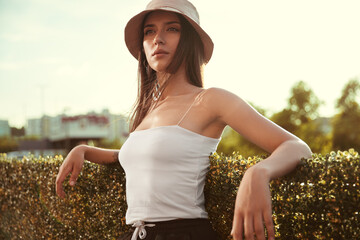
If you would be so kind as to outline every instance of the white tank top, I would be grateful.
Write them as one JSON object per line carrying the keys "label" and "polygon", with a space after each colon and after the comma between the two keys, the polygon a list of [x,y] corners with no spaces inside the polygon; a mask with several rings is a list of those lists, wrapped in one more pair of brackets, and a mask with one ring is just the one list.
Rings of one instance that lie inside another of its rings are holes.
{"label": "white tank top", "polygon": [[204,204],[204,192],[205,179],[209,166],[209,157],[211,153],[215,151],[220,140],[215,138],[207,137],[191,131],[180,126],[181,122],[194,104],[195,100],[191,105],[177,125],[162,126],[144,130],[133,131],[123,145],[119,153],[119,161],[125,171],[126,177],[126,193],[128,209],[126,215],[126,224],[132,224],[139,221],[151,222],[164,221],[182,218],[206,218],[208,217]]}

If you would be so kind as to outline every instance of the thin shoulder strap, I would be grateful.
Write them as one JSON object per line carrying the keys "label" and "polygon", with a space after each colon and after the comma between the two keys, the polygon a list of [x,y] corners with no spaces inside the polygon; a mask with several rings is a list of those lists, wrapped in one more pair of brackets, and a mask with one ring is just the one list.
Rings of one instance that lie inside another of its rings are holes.
{"label": "thin shoulder strap", "polygon": [[190,110],[198,99],[202,96],[204,95],[207,90],[206,88],[205,90],[204,90],[199,93],[198,94],[195,98],[194,100],[187,110],[177,124],[177,125],[181,125],[180,124],[187,115]]}

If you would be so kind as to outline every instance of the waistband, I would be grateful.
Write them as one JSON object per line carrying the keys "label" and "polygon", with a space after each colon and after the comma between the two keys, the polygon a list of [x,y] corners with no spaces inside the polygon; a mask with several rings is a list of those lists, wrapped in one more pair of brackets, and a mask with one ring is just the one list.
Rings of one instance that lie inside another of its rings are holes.
{"label": "waistband", "polygon": [[209,223],[209,219],[205,218],[197,218],[195,219],[178,219],[166,221],[154,222],[146,222],[146,224],[155,224],[157,229],[162,229],[181,228],[191,227],[195,226]]}
{"label": "waistband", "polygon": [[136,240],[138,235],[140,239],[145,239],[147,234],[146,231],[145,227],[153,227],[157,229],[158,230],[163,230],[161,229],[168,230],[182,228],[192,227],[205,224],[210,224],[209,219],[203,218],[198,218],[196,219],[178,219],[166,221],[154,222],[147,222],[139,221],[135,222],[132,226],[136,228],[135,229],[133,234],[131,240]]}

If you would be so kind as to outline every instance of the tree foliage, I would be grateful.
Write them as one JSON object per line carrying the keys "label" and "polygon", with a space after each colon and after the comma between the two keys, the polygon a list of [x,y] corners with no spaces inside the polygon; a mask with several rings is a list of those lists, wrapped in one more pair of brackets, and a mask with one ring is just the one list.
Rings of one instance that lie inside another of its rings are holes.
{"label": "tree foliage", "polygon": [[13,151],[17,149],[18,145],[17,141],[13,138],[9,137],[0,137],[0,153],[5,153]]}
{"label": "tree foliage", "polygon": [[318,98],[315,94],[307,85],[304,81],[300,81],[294,85],[294,86],[291,90],[291,96],[288,101],[288,109],[292,112],[291,121],[295,123],[298,127],[301,124],[307,123],[312,120],[316,119],[319,115],[318,113],[318,109],[322,102]]}
{"label": "tree foliage", "polygon": [[297,136],[308,144],[312,151],[316,153],[320,153],[324,154],[332,151],[332,141],[331,132],[325,129],[323,129],[323,125],[328,125],[330,121],[330,119],[324,118],[317,118],[319,119],[309,121],[309,122],[302,124],[296,129],[295,134]]}
{"label": "tree foliage", "polygon": [[[330,131],[325,131],[322,126],[323,125],[329,123],[318,118],[318,109],[322,103],[315,94],[305,82],[301,81],[295,83],[291,90],[291,94],[288,100],[287,105],[283,110],[272,115],[270,119],[274,122],[288,131],[294,134],[306,142],[314,152],[321,153],[325,153],[331,151],[332,143]],[[218,152],[223,152],[229,155],[235,152],[239,152],[244,156],[260,155],[265,153],[265,152],[235,132],[235,131],[231,129],[227,131],[219,145]],[[258,111],[264,115],[265,111],[261,108],[255,107]]]}
{"label": "tree foliage", "polygon": [[358,92],[360,89],[360,85],[357,79],[352,79],[347,83],[342,91],[342,93],[341,97],[337,100],[336,107],[340,112],[341,113],[354,113],[358,111],[359,111],[359,103],[357,102]]}
{"label": "tree foliage", "polygon": [[116,139],[110,140],[106,139],[102,139],[99,141],[97,141],[93,144],[97,147],[105,148],[110,149],[120,149],[122,145],[121,141],[119,140],[121,139]]}
{"label": "tree foliage", "polygon": [[252,143],[236,132],[236,131],[229,127],[227,127],[219,144],[217,150],[218,153],[222,153],[229,156],[237,152],[243,156],[246,157],[257,155],[261,155],[266,154],[266,152]]}
{"label": "tree foliage", "polygon": [[283,128],[290,132],[295,133],[297,126],[294,121],[292,121],[294,113],[292,110],[288,109],[283,109],[283,110],[279,112],[272,115],[271,120]]}
{"label": "tree foliage", "polygon": [[[222,153],[226,155],[231,155],[237,152],[241,154],[242,156],[247,157],[257,155],[261,155],[266,154],[266,152],[249,141],[234,130],[230,127],[226,127],[222,139],[219,144],[217,150],[218,153]],[[266,116],[266,110],[252,103],[250,103],[251,106],[262,115]]]}
{"label": "tree foliage", "polygon": [[285,129],[293,133],[298,129],[300,125],[308,123],[314,120],[319,116],[318,111],[319,108],[322,103],[315,94],[304,81],[299,81],[292,87],[291,91],[291,95],[288,100],[287,107],[283,110],[275,114],[271,117],[271,121],[272,120]]}
{"label": "tree foliage", "polygon": [[299,81],[291,88],[291,96],[289,97],[287,107],[281,111],[274,114],[271,118],[271,120],[290,132],[294,134],[306,142],[314,152],[321,153],[325,153],[331,151],[332,144],[330,132],[323,129],[322,125],[327,124],[327,120],[319,117],[318,109],[322,103],[315,94],[305,82]]}
{"label": "tree foliage", "polygon": [[360,89],[360,84],[357,79],[351,79],[345,86],[342,91],[342,95],[340,97],[337,101],[336,106],[338,113],[333,119],[333,145],[334,149],[338,150],[345,149],[351,147],[355,148],[356,150],[360,150],[360,129],[358,128],[360,121],[360,107],[358,101],[358,93]]}

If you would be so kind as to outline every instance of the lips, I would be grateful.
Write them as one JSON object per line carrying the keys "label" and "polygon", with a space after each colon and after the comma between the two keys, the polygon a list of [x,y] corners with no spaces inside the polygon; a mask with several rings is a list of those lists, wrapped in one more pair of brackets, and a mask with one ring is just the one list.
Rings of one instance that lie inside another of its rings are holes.
{"label": "lips", "polygon": [[157,49],[157,50],[153,52],[152,56],[157,56],[167,54],[168,54],[170,53],[166,51],[161,49]]}

